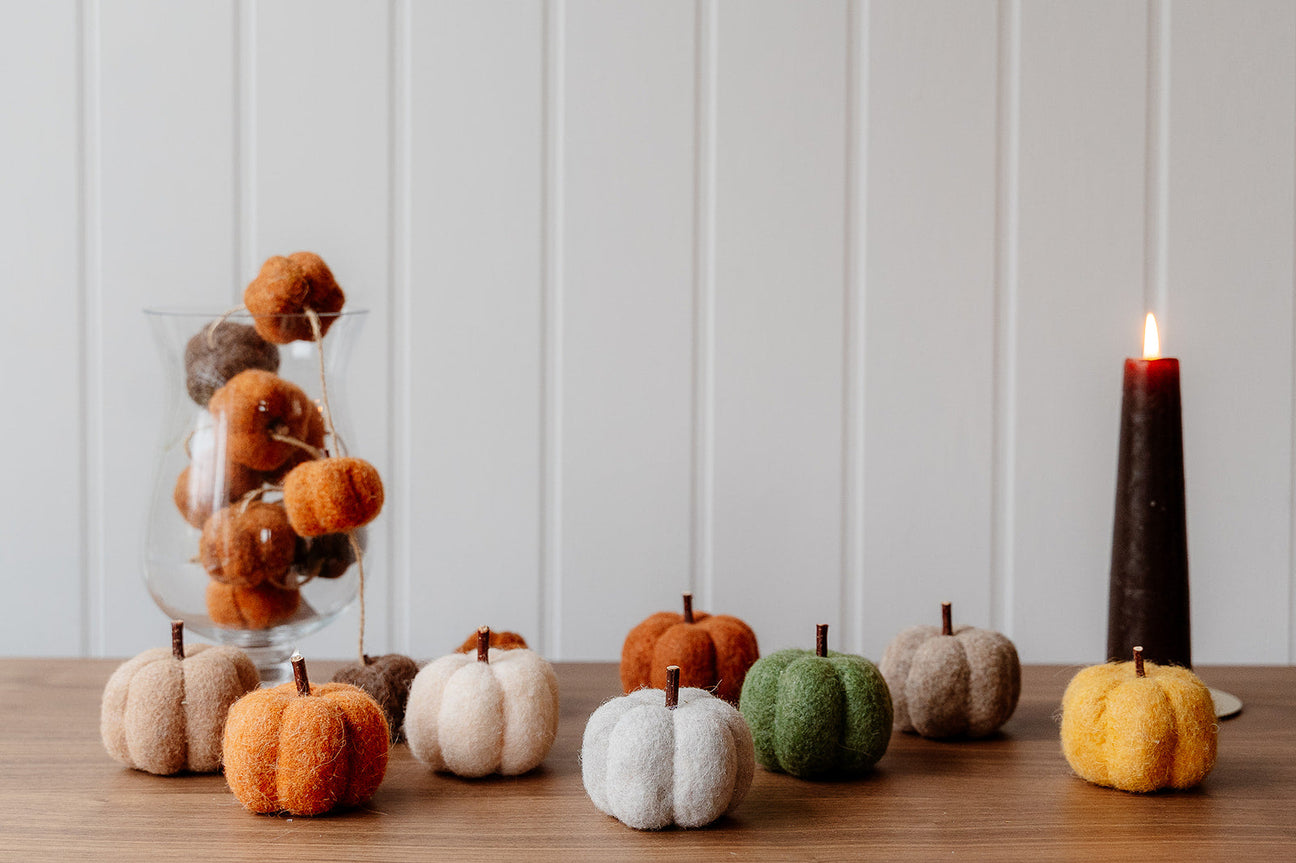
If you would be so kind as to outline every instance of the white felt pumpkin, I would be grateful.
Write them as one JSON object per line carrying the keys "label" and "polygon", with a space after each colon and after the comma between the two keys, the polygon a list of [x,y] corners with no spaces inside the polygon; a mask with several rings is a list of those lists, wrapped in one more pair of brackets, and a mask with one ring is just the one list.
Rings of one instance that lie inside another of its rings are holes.
{"label": "white felt pumpkin", "polygon": [[[453,653],[424,666],[412,683],[405,716],[405,733],[412,754],[433,769],[475,778],[493,773],[515,776],[537,767],[546,757],[556,735],[559,711],[558,681],[550,663],[529,649],[499,650],[480,644],[477,655]],[[490,631],[482,628],[488,640]]]}
{"label": "white felt pumpkin", "polygon": [[[586,790],[595,807],[636,829],[658,829],[675,824],[682,827],[701,827],[734,810],[746,796],[754,775],[754,750],[751,732],[737,708],[699,688],[679,688],[677,706],[668,706],[671,684],[669,677],[667,690],[641,689],[602,704],[591,716],[585,728],[581,752],[582,776]],[[675,685],[679,671],[673,668]]]}

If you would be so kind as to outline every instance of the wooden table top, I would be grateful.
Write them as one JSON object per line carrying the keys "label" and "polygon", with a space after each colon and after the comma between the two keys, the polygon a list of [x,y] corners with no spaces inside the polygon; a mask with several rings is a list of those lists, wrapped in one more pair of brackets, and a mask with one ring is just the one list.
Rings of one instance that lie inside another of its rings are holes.
{"label": "wooden table top", "polygon": [[[699,831],[637,832],[598,812],[584,794],[577,757],[585,720],[600,702],[620,693],[614,664],[558,664],[563,707],[557,740],[543,767],[524,777],[469,780],[429,773],[401,744],[394,748],[386,780],[366,808],[318,818],[251,815],[237,804],[220,775],[158,777],[124,768],[105,754],[98,733],[100,696],[115,661],[0,660],[0,859],[32,860],[92,856],[94,860],[199,859],[275,861],[307,860],[562,859],[904,860],[945,858],[1011,860],[1296,860],[1296,667],[1198,669],[1207,682],[1242,697],[1245,712],[1221,725],[1218,765],[1200,788],[1187,792],[1135,795],[1089,785],[1071,774],[1060,752],[1057,720],[1061,694],[1075,668],[1025,667],[1022,700],[1000,735],[980,742],[941,743],[898,733],[873,774],[850,782],[808,782],[758,769],[750,794],[735,814]],[[337,666],[320,662],[321,679]]]}

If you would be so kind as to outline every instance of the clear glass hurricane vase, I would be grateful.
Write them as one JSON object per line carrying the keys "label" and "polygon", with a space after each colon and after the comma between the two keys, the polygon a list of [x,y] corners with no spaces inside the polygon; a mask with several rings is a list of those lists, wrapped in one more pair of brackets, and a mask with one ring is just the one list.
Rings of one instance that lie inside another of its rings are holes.
{"label": "clear glass hurricane vase", "polygon": [[[345,370],[351,346],[367,315],[362,310],[324,317],[322,381],[318,346],[312,341],[295,341],[276,346],[254,339],[253,358],[206,365],[196,360],[191,340],[205,339],[197,348],[220,346],[211,329],[223,313],[170,309],[146,309],[165,374],[166,397],[144,542],[144,577],[152,598],[169,617],[183,620],[187,628],[217,642],[240,647],[249,653],[266,683],[289,677],[288,659],[297,641],[325,626],[355,601],[359,588],[352,543],[344,534],[309,539],[283,533],[287,524],[279,489],[285,472],[294,462],[313,457],[308,448],[286,443],[276,451],[290,453],[280,467],[246,466],[227,414],[213,406],[227,402],[213,395],[244,362],[251,362],[263,379],[280,388],[265,372],[297,387],[306,396],[305,412],[320,411],[310,422],[324,429],[324,386],[337,440],[324,438],[324,445],[332,454],[351,439],[345,392]],[[252,316],[240,311],[227,316],[220,326],[243,336],[251,332]],[[241,535],[217,524],[222,519],[249,526]],[[231,575],[234,561],[252,560],[250,572]],[[272,399],[252,403],[251,411],[273,410]],[[287,423],[272,428],[291,439]],[[363,528],[354,537],[363,546]]]}

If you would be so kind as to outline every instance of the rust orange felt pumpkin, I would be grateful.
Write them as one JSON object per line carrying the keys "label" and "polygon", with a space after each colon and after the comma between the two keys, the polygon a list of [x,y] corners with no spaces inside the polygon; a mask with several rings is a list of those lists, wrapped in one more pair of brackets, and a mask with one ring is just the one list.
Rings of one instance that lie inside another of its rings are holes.
{"label": "rust orange felt pumpkin", "polygon": [[229,787],[243,806],[256,813],[286,812],[295,815],[318,815],[336,808],[356,806],[371,798],[384,778],[388,762],[389,728],[377,701],[357,687],[343,683],[309,684],[303,658],[297,653],[292,658],[295,680],[270,689],[255,690],[230,707],[224,735],[224,768]]}
{"label": "rust orange felt pumpkin", "polygon": [[371,522],[380,513],[384,500],[384,489],[379,473],[370,463],[358,458],[325,458],[305,462],[292,470],[284,480],[283,502],[293,529],[302,536],[312,537],[335,533],[344,533]]}
{"label": "rust orange felt pumpkin", "polygon": [[[528,645],[523,636],[514,632],[489,630],[489,648],[498,650],[527,649]],[[467,654],[477,651],[479,642],[479,632],[474,632],[456,649],[457,653]]]}
{"label": "rust orange felt pumpkin", "polygon": [[660,612],[648,617],[629,632],[624,643],[620,667],[621,680],[625,693],[644,686],[663,690],[666,686],[665,669],[669,666],[679,666],[681,686],[713,689],[716,696],[737,704],[747,671],[759,657],[756,635],[746,623],[736,617],[692,611],[692,593],[684,593],[684,613]]}

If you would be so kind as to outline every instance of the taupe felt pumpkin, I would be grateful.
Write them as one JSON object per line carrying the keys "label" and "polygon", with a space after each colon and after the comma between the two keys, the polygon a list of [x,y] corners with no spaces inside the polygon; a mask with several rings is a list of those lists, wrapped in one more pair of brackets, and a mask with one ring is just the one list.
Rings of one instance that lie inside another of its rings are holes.
{"label": "taupe felt pumpkin", "polygon": [[1011,717],[1019,698],[1021,686],[1020,663],[1013,643],[1000,633],[964,625],[952,627],[950,603],[942,603],[943,627],[919,625],[900,632],[888,646],[878,666],[891,691],[895,728],[932,738],[983,737],[993,733]]}
{"label": "taupe felt pumpkin", "polygon": [[417,663],[406,655],[393,653],[375,657],[363,655],[363,664],[347,665],[335,672],[330,681],[350,684],[358,687],[374,698],[381,708],[387,721],[392,743],[401,739],[405,712],[411,685],[419,670]]}
{"label": "taupe felt pumpkin", "polygon": [[183,645],[182,622],[173,622],[172,648],[149,649],[117,667],[104,689],[101,711],[101,737],[108,754],[129,767],[164,776],[181,772],[216,772],[221,766],[223,729],[229,707],[244,694],[258,687],[260,680],[255,666],[244,652],[231,646]]}

